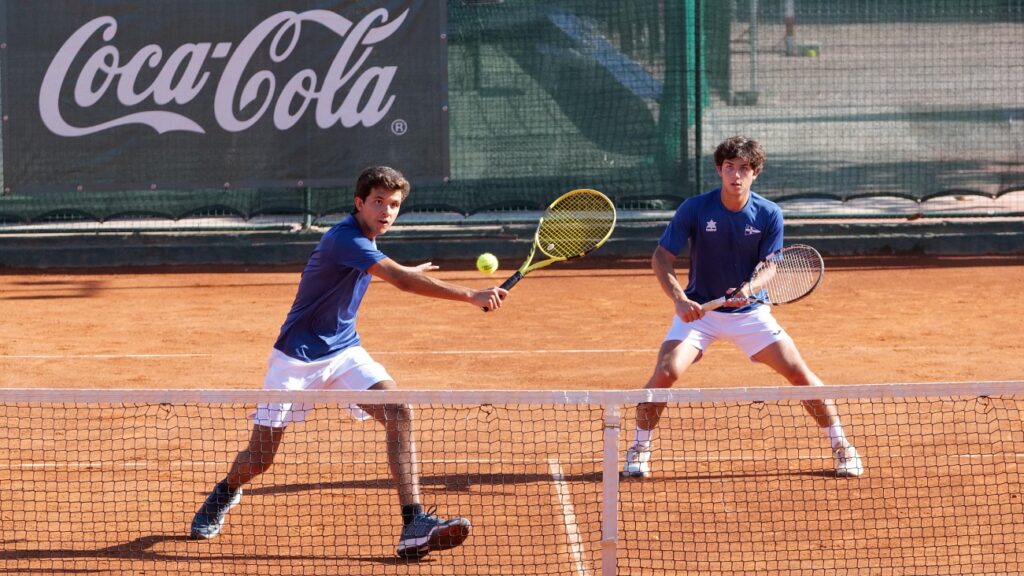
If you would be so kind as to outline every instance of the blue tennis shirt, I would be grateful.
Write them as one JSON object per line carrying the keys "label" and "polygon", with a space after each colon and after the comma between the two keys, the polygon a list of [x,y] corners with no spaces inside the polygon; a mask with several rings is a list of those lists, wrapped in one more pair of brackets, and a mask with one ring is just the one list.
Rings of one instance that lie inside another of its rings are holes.
{"label": "blue tennis shirt", "polygon": [[302,274],[295,299],[274,345],[276,349],[293,358],[310,361],[325,357],[350,347],[360,345],[360,339],[356,329],[356,314],[372,279],[366,269],[386,257],[377,247],[375,241],[366,237],[351,213],[325,233],[314,250]]}
{"label": "blue tennis shirt", "polygon": [[[688,283],[685,289],[686,296],[700,304],[724,296],[727,290],[738,287],[749,278],[757,264],[769,254],[783,247],[783,218],[781,208],[773,202],[751,191],[748,203],[738,212],[729,211],[721,201],[719,188],[685,200],[679,207],[661,236],[658,244],[677,257],[685,245],[689,244],[689,266]],[[754,304],[738,308],[719,308],[720,312],[732,313],[750,310]]]}

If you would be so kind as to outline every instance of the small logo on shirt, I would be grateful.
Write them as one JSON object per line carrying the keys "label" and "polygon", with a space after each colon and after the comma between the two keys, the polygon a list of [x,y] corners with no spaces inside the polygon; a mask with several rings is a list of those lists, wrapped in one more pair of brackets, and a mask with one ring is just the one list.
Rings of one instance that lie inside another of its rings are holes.
{"label": "small logo on shirt", "polygon": [[713,220],[709,220],[706,225],[705,231],[710,232],[716,232],[717,230],[717,225],[715,221]]}
{"label": "small logo on shirt", "polygon": [[761,232],[761,231],[749,224],[747,224],[744,231],[745,235],[745,236],[749,236],[762,233]]}

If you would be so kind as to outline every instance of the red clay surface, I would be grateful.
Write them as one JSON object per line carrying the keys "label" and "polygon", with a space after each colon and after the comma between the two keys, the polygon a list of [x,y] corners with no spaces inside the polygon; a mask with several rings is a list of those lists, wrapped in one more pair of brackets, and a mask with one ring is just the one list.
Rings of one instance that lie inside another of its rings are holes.
{"label": "red clay surface", "polygon": [[[316,419],[289,431],[279,463],[253,486],[221,537],[211,543],[185,540],[190,516],[246,436],[250,407],[199,408],[170,406],[82,408],[67,406],[2,407],[0,530],[0,573],[249,574],[599,574],[600,547],[601,411],[545,407],[424,407],[419,411],[425,499],[445,514],[464,513],[475,521],[466,545],[412,565],[392,557],[398,527],[378,427],[352,421],[334,409],[318,409]],[[654,477],[621,484],[619,563],[620,574],[875,574],[1014,573],[1023,567],[1019,460],[1024,448],[1019,399],[990,399],[930,399],[928,403],[842,403],[843,418],[866,458],[869,474],[856,480],[833,479],[827,444],[796,405],[675,406],[664,423]],[[0,274],[0,371],[3,387],[114,388],[260,388],[267,354],[294,295],[300,271],[184,272],[171,269],[161,272]],[[562,267],[535,272],[514,289],[502,310],[487,314],[465,304],[417,298],[375,280],[361,314],[360,329],[366,347],[406,389],[634,389],[646,382],[672,310],[646,266],[611,265],[602,268]],[[1024,258],[923,258],[828,260],[825,282],[809,299],[775,310],[813,368],[830,385],[1024,379],[1024,310],[1014,301],[1024,274]],[[679,387],[781,386],[783,380],[722,343],[686,374]],[[485,278],[461,263],[437,274],[446,280],[484,287],[505,277]],[[632,409],[626,409],[623,442],[632,435]]]}

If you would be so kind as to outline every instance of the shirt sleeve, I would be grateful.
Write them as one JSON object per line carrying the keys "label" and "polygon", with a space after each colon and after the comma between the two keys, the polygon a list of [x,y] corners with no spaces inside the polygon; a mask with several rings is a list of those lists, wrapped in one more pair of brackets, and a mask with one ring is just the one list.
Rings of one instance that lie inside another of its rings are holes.
{"label": "shirt sleeve", "polygon": [[382,260],[386,257],[376,246],[374,242],[361,234],[341,234],[331,239],[327,247],[325,245],[327,258],[336,265],[354,268],[364,272],[374,264]]}
{"label": "shirt sleeve", "polygon": [[764,234],[759,256],[759,260],[763,260],[770,254],[782,248],[784,243],[784,221],[781,209],[776,207],[770,212],[766,228],[766,233]]}
{"label": "shirt sleeve", "polygon": [[678,256],[686,244],[692,232],[694,215],[694,202],[688,199],[679,207],[660,237],[658,244],[674,255]]}

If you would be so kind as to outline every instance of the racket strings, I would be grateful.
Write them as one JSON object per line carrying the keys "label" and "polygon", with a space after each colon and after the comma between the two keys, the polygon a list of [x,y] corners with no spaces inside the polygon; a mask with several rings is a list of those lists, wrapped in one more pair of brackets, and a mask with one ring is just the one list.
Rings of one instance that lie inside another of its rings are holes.
{"label": "racket strings", "polygon": [[614,207],[606,197],[596,192],[582,191],[580,193],[567,196],[548,208],[539,227],[537,234],[538,248],[550,257],[573,257],[580,256],[601,245],[611,233],[616,219]]}
{"label": "racket strings", "polygon": [[774,303],[786,303],[794,301],[804,296],[816,287],[823,273],[823,262],[820,256],[815,250],[809,248],[805,250],[797,249],[784,251],[777,257],[762,264],[751,283],[754,295]]}

